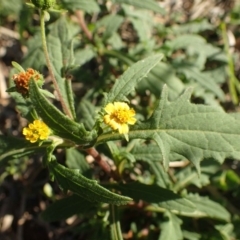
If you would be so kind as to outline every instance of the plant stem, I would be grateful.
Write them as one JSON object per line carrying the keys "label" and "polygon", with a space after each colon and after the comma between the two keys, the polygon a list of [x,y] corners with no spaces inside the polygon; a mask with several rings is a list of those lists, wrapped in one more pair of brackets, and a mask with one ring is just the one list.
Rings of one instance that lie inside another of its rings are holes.
{"label": "plant stem", "polygon": [[83,12],[79,10],[78,9],[75,13],[76,16],[79,24],[81,28],[85,34],[88,39],[88,40],[92,42],[93,40],[92,34],[89,30],[86,24],[84,17]]}
{"label": "plant stem", "polygon": [[96,149],[92,147],[93,148],[86,149],[86,152],[94,158],[94,159],[100,166],[104,171],[110,175],[111,175],[112,171],[110,166],[108,164],[102,157]]}
{"label": "plant stem", "polygon": [[43,10],[40,10],[40,20],[41,32],[42,42],[44,53],[46,59],[46,63],[55,89],[57,93],[58,98],[61,104],[62,108],[64,112],[69,118],[73,119],[73,117],[70,111],[66,105],[63,98],[57,83],[57,81],[54,75],[53,69],[51,63],[47,47],[46,37],[45,30],[44,12]]}
{"label": "plant stem", "polygon": [[237,105],[239,100],[238,99],[237,91],[236,86],[238,89],[238,80],[235,75],[234,64],[234,62],[232,56],[231,57],[229,46],[227,32],[226,27],[226,23],[224,22],[221,23],[222,36],[224,44],[224,48],[227,56],[228,66],[227,70],[229,78],[229,89],[232,100],[235,105]]}
{"label": "plant stem", "polygon": [[117,240],[123,240],[123,239],[120,223],[118,214],[118,210],[117,206],[116,206],[112,204],[110,204],[110,226],[111,234],[111,238]]}

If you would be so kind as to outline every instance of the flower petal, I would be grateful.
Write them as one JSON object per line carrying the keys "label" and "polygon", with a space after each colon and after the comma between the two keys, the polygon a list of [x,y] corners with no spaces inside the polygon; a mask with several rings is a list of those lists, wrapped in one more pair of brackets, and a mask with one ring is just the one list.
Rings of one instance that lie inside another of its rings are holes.
{"label": "flower petal", "polygon": [[108,114],[111,114],[114,110],[115,108],[113,104],[111,103],[109,103],[109,105],[108,103],[104,109]]}
{"label": "flower petal", "polygon": [[120,134],[124,134],[129,132],[129,128],[127,124],[122,124],[119,128],[119,132]]}
{"label": "flower petal", "polygon": [[136,118],[130,118],[127,123],[131,125],[134,125],[136,122],[137,121]]}

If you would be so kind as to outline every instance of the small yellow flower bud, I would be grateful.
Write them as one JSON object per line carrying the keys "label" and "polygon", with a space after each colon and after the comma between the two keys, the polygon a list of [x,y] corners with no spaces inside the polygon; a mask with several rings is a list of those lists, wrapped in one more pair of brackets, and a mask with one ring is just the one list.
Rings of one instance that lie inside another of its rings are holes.
{"label": "small yellow flower bud", "polygon": [[35,6],[36,7],[42,10],[46,10],[52,7],[56,4],[56,0],[31,0],[31,1]]}

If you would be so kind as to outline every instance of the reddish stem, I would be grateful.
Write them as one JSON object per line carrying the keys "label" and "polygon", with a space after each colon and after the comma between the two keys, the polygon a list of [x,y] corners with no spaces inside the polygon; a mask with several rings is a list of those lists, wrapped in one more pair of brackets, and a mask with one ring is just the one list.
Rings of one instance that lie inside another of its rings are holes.
{"label": "reddish stem", "polygon": [[86,152],[94,158],[94,159],[104,171],[110,175],[112,175],[112,170],[108,163],[107,163],[95,148],[90,148],[85,150],[87,151]]}
{"label": "reddish stem", "polygon": [[92,34],[89,30],[86,24],[83,14],[83,12],[79,10],[78,9],[75,13],[76,16],[78,20],[78,22],[81,28],[85,34],[87,38],[91,41],[93,40]]}

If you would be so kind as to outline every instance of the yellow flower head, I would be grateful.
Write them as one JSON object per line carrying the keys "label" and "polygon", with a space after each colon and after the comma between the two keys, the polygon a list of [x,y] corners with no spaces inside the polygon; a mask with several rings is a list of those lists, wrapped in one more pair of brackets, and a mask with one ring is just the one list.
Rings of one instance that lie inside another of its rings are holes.
{"label": "yellow flower head", "polygon": [[40,73],[39,73],[35,70],[31,68],[30,68],[25,72],[21,72],[17,74],[14,74],[12,78],[13,78],[16,88],[17,92],[21,93],[23,97],[28,97],[29,87],[29,82],[31,78],[32,78],[37,81],[38,80],[42,80],[42,77]]}
{"label": "yellow flower head", "polygon": [[23,128],[23,130],[22,132],[26,139],[30,141],[32,143],[34,143],[39,140],[43,140],[47,139],[50,134],[50,130],[46,124],[40,120],[34,120],[34,122],[29,124],[28,127]]}
{"label": "yellow flower head", "polygon": [[107,114],[104,117],[104,122],[108,125],[114,130],[118,130],[120,134],[126,134],[129,132],[129,128],[128,124],[132,125],[136,123],[136,118],[134,118],[135,114],[135,113],[134,109],[130,108],[127,103],[121,102],[116,102],[107,104],[104,110],[105,110]]}

